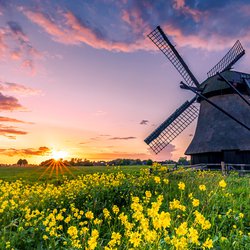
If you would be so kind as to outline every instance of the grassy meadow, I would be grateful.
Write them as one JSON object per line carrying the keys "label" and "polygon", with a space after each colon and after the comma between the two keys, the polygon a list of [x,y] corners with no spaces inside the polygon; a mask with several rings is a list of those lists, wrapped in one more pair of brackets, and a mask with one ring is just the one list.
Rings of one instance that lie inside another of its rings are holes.
{"label": "grassy meadow", "polygon": [[12,166],[0,167],[0,179],[11,182],[13,181],[22,179],[24,182],[29,183],[40,182],[45,183],[43,182],[50,183],[56,183],[62,181],[67,177],[69,179],[73,179],[80,175],[92,174],[97,173],[117,173],[122,170],[123,173],[140,174],[140,169],[148,169],[148,166],[141,166],[137,165],[129,166],[81,166],[82,167],[73,166],[67,167],[64,165],[56,173],[56,168],[52,169],[51,167],[41,166],[24,166],[26,167]]}
{"label": "grassy meadow", "polygon": [[102,249],[106,250],[117,249],[179,249],[250,249],[250,231],[249,176],[239,177],[235,172],[224,178],[220,172],[181,170],[173,172],[168,172],[166,167],[155,164],[151,174],[148,167],[135,166],[119,167],[70,167],[66,170],[56,172],[56,169],[46,171],[46,167],[0,167],[0,249]]}

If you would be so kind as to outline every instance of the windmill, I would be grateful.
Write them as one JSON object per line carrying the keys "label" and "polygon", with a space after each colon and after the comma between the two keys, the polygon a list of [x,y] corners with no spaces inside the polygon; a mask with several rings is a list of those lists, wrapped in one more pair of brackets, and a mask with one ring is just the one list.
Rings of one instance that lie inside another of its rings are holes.
{"label": "windmill", "polygon": [[[159,26],[148,35],[152,41],[163,53],[169,60],[181,75],[184,81],[180,83],[180,88],[192,91],[196,95],[190,100],[185,102],[144,140],[156,154],[158,153],[170,143],[187,127],[198,117],[197,127],[192,141],[185,152],[186,155],[191,155],[191,164],[210,163],[221,163],[221,161],[233,164],[250,164],[250,74],[232,71],[232,66],[246,53],[241,44],[238,40],[224,57],[207,73],[208,78],[200,84],[183,59]],[[200,108],[196,107],[199,103]]]}

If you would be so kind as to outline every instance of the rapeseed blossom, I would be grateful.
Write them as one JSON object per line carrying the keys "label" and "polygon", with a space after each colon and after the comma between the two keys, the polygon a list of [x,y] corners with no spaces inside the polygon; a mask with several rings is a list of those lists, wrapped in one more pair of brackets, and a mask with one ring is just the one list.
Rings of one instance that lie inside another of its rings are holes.
{"label": "rapeseed blossom", "polygon": [[134,246],[132,247],[137,247],[139,246],[141,241],[142,241],[141,236],[142,235],[138,232],[132,232],[130,235],[129,242]]}
{"label": "rapeseed blossom", "polygon": [[199,185],[199,189],[202,191],[205,191],[206,190],[206,186],[204,185]]}
{"label": "rapeseed blossom", "polygon": [[185,183],[183,182],[179,182],[178,187],[180,190],[184,190],[185,188]]}
{"label": "rapeseed blossom", "polygon": [[222,180],[219,182],[219,186],[223,188],[225,188],[227,184],[224,180]]}
{"label": "rapeseed blossom", "polygon": [[200,206],[199,205],[200,202],[199,199],[193,199],[192,204],[194,207]]}
{"label": "rapeseed blossom", "polygon": [[161,180],[160,177],[156,176],[154,178],[155,183],[159,184],[160,182],[161,184]]}
{"label": "rapeseed blossom", "polygon": [[[250,236],[247,231],[248,218],[242,212],[242,206],[237,207],[235,200],[239,197],[233,196],[233,189],[229,194],[220,188],[214,189],[210,182],[204,177],[209,176],[214,181],[214,177],[221,188],[225,188],[227,184],[220,176],[216,177],[214,173],[190,173],[190,181],[187,173],[166,173],[157,167],[158,173],[150,174],[146,171],[142,171],[138,176],[120,173],[100,174],[81,176],[71,180],[65,179],[62,185],[40,184],[29,185],[20,181],[14,182],[5,182],[0,180],[0,222],[8,233],[4,234],[4,241],[0,243],[0,249],[24,249],[22,242],[10,237],[20,236],[23,232],[33,232],[34,239],[30,239],[31,243],[23,241],[33,249],[37,248],[37,242],[41,242],[48,249],[53,249],[55,243],[59,249],[84,249],[88,250],[99,249],[110,250],[127,248],[128,249],[150,249],[154,250],[173,249],[201,249],[222,248],[232,243],[232,239],[239,245],[244,247]],[[220,211],[211,210],[211,206],[220,207]],[[176,192],[177,188],[182,191],[186,188],[188,192]],[[215,235],[219,238],[213,242]],[[226,196],[227,202],[222,203]],[[217,235],[218,229],[221,235]],[[11,231],[15,229],[15,234]],[[223,235],[227,235],[226,239]]]}
{"label": "rapeseed blossom", "polygon": [[207,238],[205,242],[204,242],[202,246],[204,250],[205,249],[208,248],[209,249],[213,247],[213,241],[211,239]]}

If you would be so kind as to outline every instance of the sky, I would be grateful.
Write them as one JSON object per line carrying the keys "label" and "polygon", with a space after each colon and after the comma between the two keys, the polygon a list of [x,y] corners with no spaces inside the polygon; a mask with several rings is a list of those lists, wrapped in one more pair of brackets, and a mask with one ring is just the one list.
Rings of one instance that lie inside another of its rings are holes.
{"label": "sky", "polygon": [[157,1],[135,0],[122,0],[118,1],[106,0],[70,0],[0,0],[0,163],[14,164],[21,158],[27,159],[29,163],[39,163],[52,157],[55,152],[65,152],[65,158],[86,158],[92,160],[109,160],[119,158],[134,158],[160,160],[171,159],[175,160],[184,155],[185,150],[191,141],[195,130],[196,121],[159,154],[155,155],[143,141],[147,136],[185,101],[192,98],[193,94],[179,87],[181,77],[171,64],[150,40],[147,36],[156,26],[160,25],[199,81],[204,81],[207,73],[226,53],[239,38],[247,54],[235,65],[235,69],[249,74],[250,56],[250,2],[246,0],[206,0],[162,0]]}

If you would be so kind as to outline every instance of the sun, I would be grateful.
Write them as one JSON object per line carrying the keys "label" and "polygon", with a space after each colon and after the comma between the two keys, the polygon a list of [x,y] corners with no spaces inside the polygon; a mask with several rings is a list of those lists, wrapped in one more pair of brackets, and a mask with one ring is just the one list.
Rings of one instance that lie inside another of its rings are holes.
{"label": "sun", "polygon": [[51,154],[51,155],[53,158],[53,159],[57,160],[62,159],[68,156],[68,152],[64,151],[59,151],[53,150]]}

